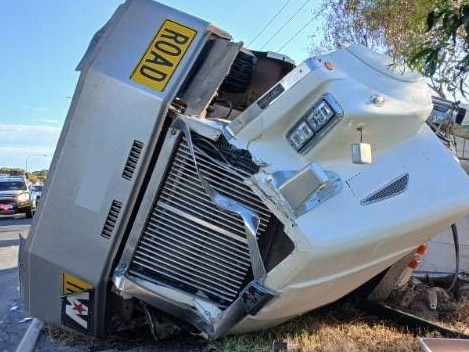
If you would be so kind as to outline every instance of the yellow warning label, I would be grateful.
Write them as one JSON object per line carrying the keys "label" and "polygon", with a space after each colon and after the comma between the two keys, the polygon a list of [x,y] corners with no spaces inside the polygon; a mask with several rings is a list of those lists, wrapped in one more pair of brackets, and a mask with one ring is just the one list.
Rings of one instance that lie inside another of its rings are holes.
{"label": "yellow warning label", "polygon": [[166,20],[161,27],[152,41],[131,75],[130,79],[134,81],[156,90],[162,92],[173,75],[197,33],[194,29],[170,20]]}
{"label": "yellow warning label", "polygon": [[87,282],[72,275],[68,273],[63,273],[62,278],[62,292],[64,295],[79,292],[85,291],[89,290],[93,288],[93,286]]}

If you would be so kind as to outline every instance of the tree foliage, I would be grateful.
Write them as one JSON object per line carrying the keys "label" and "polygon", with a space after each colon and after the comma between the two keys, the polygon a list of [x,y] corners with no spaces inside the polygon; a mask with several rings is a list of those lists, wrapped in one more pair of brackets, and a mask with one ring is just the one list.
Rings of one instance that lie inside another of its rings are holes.
{"label": "tree foliage", "polygon": [[454,94],[458,91],[465,95],[469,87],[467,81],[469,69],[469,0],[461,1],[438,0],[434,2],[434,7],[427,13],[426,20],[426,26],[427,40],[418,44],[413,48],[414,52],[409,61],[412,66],[420,69],[422,73],[429,77],[436,77],[444,82],[447,90]]}
{"label": "tree foliage", "polygon": [[13,168],[5,167],[1,167],[0,170],[0,175],[15,175],[20,176],[24,175],[24,169],[20,168]]}
{"label": "tree foliage", "polygon": [[29,173],[29,178],[32,183],[43,183],[46,181],[48,173],[48,170],[47,170],[43,169],[45,170],[35,171]]}
{"label": "tree foliage", "polygon": [[[398,63],[405,63],[429,77],[429,85],[440,97],[445,97],[447,92],[456,95],[456,88],[465,89],[465,83],[464,79],[467,72],[469,58],[467,54],[468,36],[468,0],[459,1],[439,0],[336,0],[328,1],[324,0],[322,9],[326,9],[325,35],[319,46],[313,49],[313,53],[320,51],[336,49],[342,46],[356,43],[364,45],[376,51],[389,55]],[[464,67],[465,71],[460,69]]]}
{"label": "tree foliage", "polygon": [[[32,183],[43,183],[45,182],[47,178],[48,170],[42,170],[38,171],[28,172],[27,176],[29,181]],[[0,170],[0,174],[8,175],[21,176],[26,175],[25,170],[21,168],[15,168],[1,167]]]}
{"label": "tree foliage", "polygon": [[424,34],[425,26],[418,18],[424,18],[424,12],[431,9],[429,0],[417,0],[413,1],[403,0],[335,0],[329,1],[325,0],[322,9],[326,10],[325,37],[321,45],[325,44],[327,49],[335,49],[344,45],[357,44],[362,44],[372,49],[395,57],[406,51],[408,44],[420,40]]}

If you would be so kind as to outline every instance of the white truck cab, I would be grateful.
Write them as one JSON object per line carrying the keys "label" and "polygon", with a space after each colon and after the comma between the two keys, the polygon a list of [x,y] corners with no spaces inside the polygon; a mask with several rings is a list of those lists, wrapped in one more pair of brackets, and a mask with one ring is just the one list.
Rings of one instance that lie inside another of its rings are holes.
{"label": "white truck cab", "polygon": [[296,65],[286,56],[252,51],[232,41],[229,34],[205,21],[150,0],[127,0],[95,36],[79,67],[80,77],[49,172],[47,190],[27,239],[22,241],[20,253],[21,290],[27,310],[48,323],[66,326],[100,336],[129,327],[146,317],[193,329],[210,338],[269,327],[339,299],[415,253],[420,244],[469,213],[469,178],[425,122],[433,107],[429,91],[422,77],[407,71],[402,74],[389,65],[389,59],[360,46],[352,46]]}

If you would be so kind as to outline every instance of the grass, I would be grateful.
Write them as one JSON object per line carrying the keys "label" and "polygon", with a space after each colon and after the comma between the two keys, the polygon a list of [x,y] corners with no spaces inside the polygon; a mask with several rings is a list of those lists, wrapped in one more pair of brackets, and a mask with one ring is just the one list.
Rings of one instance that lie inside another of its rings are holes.
{"label": "grass", "polygon": [[[46,328],[46,335],[51,339],[58,340],[60,345],[77,346],[82,346],[84,351],[98,348],[123,350],[139,346],[144,351],[189,351],[212,352],[272,352],[276,351],[301,352],[406,352],[421,351],[415,333],[410,331],[403,327],[384,320],[365,312],[346,302],[339,302],[324,308],[317,310],[274,328],[246,334],[228,336],[216,341],[209,342],[199,337],[189,336],[182,336],[158,342],[153,341],[149,332],[145,330],[134,333],[112,337],[103,341],[70,331],[52,327]],[[454,318],[447,321],[454,327],[469,326],[469,300],[464,300],[457,309]],[[442,337],[436,333],[422,330],[416,335],[424,337]],[[282,349],[277,347],[287,347]]]}
{"label": "grass", "polygon": [[450,315],[446,316],[442,318],[441,323],[447,326],[452,329],[456,330],[464,334],[469,335],[469,297],[464,297],[457,302],[456,306]]}
{"label": "grass", "polygon": [[[338,352],[342,351],[353,352],[410,352],[419,350],[419,345],[414,335],[404,329],[379,320],[375,317],[367,315],[350,305],[341,303],[330,306],[311,313],[284,324],[276,328],[260,332],[226,337],[217,342],[216,351],[224,352],[259,351],[275,351],[273,341],[282,341],[287,347],[286,351]],[[421,332],[427,336],[428,333]]]}

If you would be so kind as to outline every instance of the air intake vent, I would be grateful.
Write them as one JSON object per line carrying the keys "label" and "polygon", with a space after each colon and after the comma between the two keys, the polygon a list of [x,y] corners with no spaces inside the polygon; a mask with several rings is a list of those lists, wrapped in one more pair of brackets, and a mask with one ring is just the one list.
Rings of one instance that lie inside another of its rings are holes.
{"label": "air intake vent", "polygon": [[[225,308],[235,300],[244,286],[244,281],[251,268],[251,261],[243,222],[241,218],[215,206],[201,183],[192,156],[184,138],[180,144],[163,186],[145,227],[134,254],[130,268],[130,273],[149,281],[164,283],[205,299],[209,299],[221,308]],[[222,163],[217,163],[196,145],[196,157],[199,168],[205,178],[216,191],[239,202],[259,215],[260,221],[257,237],[262,238],[272,215],[262,202],[243,181],[242,176],[228,172]]]}
{"label": "air intake vent", "polygon": [[135,140],[134,141],[128,157],[125,167],[123,171],[122,177],[128,180],[131,180],[133,176],[137,164],[143,148],[143,143],[139,141]]}
{"label": "air intake vent", "polygon": [[361,201],[361,205],[366,205],[374,203],[397,195],[404,192],[407,187],[409,179],[409,174],[404,174],[387,185],[376,191],[366,198]]}
{"label": "air intake vent", "polygon": [[101,236],[107,239],[109,239],[111,236],[116,224],[120,211],[122,207],[122,203],[118,201],[114,200],[113,201],[106,220],[102,231]]}

